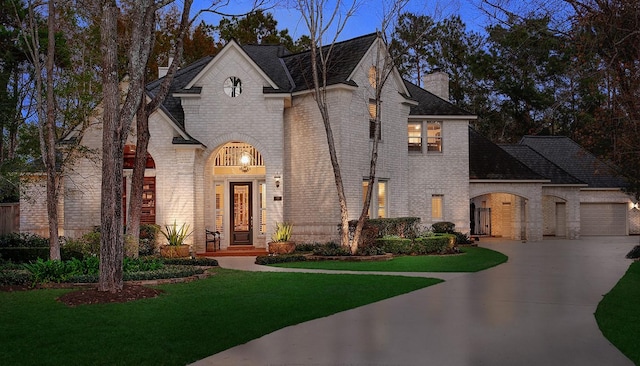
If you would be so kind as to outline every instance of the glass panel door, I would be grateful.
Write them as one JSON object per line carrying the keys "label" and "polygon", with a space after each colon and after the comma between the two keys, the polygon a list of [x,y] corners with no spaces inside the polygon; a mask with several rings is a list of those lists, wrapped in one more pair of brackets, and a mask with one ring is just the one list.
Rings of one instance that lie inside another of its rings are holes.
{"label": "glass panel door", "polygon": [[231,211],[231,245],[252,245],[252,182],[243,182],[241,183],[230,183],[230,187],[232,200]]}

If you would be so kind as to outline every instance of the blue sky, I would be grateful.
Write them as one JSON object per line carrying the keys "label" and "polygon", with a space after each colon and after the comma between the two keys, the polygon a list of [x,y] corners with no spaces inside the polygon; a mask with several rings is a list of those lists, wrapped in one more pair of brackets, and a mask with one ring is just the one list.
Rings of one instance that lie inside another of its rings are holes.
{"label": "blue sky", "polygon": [[[405,10],[418,14],[428,15],[437,20],[443,19],[453,14],[460,14],[468,29],[481,32],[489,20],[484,12],[479,9],[480,0],[422,0],[420,1],[411,1]],[[380,28],[382,19],[381,0],[362,0],[357,12],[348,22],[339,40],[343,40],[374,32]],[[278,29],[287,28],[294,40],[304,34],[308,34],[306,26],[297,10],[283,6],[282,0],[280,4],[269,10],[278,22]],[[229,13],[242,13],[251,8],[252,0],[230,0],[230,4],[220,10]],[[208,24],[217,25],[220,20],[219,16],[208,14],[200,17]],[[195,0],[193,6],[194,10],[202,8],[209,4],[211,0]],[[175,4],[181,7],[181,0]]]}

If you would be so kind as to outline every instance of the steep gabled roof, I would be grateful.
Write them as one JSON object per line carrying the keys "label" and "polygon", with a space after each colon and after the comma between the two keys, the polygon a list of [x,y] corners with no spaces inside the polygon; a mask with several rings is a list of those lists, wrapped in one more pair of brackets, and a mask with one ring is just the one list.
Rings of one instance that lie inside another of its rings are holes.
{"label": "steep gabled roof", "polygon": [[412,99],[418,102],[418,105],[412,105],[410,109],[410,115],[415,116],[438,115],[465,116],[471,116],[472,114],[442,99],[431,93],[408,81],[404,80],[405,86],[409,92]]}
{"label": "steep gabled roof", "polygon": [[550,161],[528,146],[520,144],[516,144],[514,145],[499,145],[502,149],[506,151],[512,156],[538,174],[548,179],[550,179],[552,184],[583,185],[587,184],[571,175]]}
{"label": "steep gabled roof", "polygon": [[[195,76],[199,74],[202,70],[213,58],[213,56],[207,56],[177,71],[175,75],[167,96],[161,106],[167,111],[169,117],[174,119],[177,125],[184,131],[184,113],[181,104],[180,98],[174,97],[173,94],[177,92],[190,93],[199,93],[200,89],[193,88],[188,91],[183,89]],[[164,78],[164,77],[147,84],[146,89],[150,96],[153,96],[157,93]]]}
{"label": "steep gabled roof", "polygon": [[[328,68],[327,85],[333,85],[341,83],[356,86],[349,78],[355,68],[377,38],[377,33],[373,33],[362,36],[334,44]],[[283,57],[283,60],[292,78],[294,85],[292,92],[301,91],[310,89],[312,84],[311,61],[311,51],[302,52]],[[326,46],[322,48],[326,50],[331,46]]]}
{"label": "steep gabled roof", "polygon": [[614,168],[598,158],[569,138],[562,136],[525,136],[519,143],[528,146],[573,176],[588,184],[590,188],[621,188],[626,186],[627,184],[616,171]]}
{"label": "steep gabled roof", "polygon": [[469,177],[473,180],[501,180],[512,181],[533,180],[546,181],[546,178],[538,174],[516,159],[504,150],[480,134],[471,127],[469,127]]}
{"label": "steep gabled roof", "polygon": [[[308,51],[292,54],[282,45],[250,45],[240,46],[234,40],[231,47],[236,47],[248,57],[259,69],[262,74],[269,79],[270,86],[263,89],[264,93],[292,93],[308,90],[312,84],[311,75],[311,53]],[[196,139],[189,136],[185,128],[184,113],[181,103],[181,98],[173,95],[200,94],[202,88],[193,86],[197,79],[215,59],[219,56],[207,56],[177,71],[167,96],[160,108],[173,122],[181,131],[182,137],[173,143],[198,143]],[[377,39],[377,33],[372,33],[334,44],[328,70],[327,85],[345,84],[357,87],[356,83],[349,78]],[[418,104],[411,106],[410,114],[414,116],[472,116],[469,112],[465,111],[419,87],[405,80],[404,86],[410,95],[402,95]],[[155,95],[158,91],[163,77],[146,85],[149,96]]]}
{"label": "steep gabled roof", "polygon": [[246,45],[241,47],[247,54],[271,79],[275,83],[276,83],[281,91],[288,92],[292,90],[292,82],[287,69],[281,58],[291,53],[282,45]]}

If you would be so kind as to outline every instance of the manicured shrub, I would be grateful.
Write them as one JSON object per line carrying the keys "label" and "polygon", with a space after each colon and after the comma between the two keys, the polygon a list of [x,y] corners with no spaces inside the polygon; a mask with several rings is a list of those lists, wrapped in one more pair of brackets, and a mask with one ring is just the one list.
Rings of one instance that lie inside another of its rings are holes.
{"label": "manicured shrub", "polygon": [[303,243],[299,244],[296,244],[295,251],[297,253],[304,253],[313,252],[313,251],[316,247],[320,245],[319,243]]}
{"label": "manicured shrub", "polygon": [[11,234],[0,235],[0,248],[20,247],[21,248],[49,248],[49,243],[47,238],[44,238],[35,234],[27,233],[9,233]]}
{"label": "manicured shrub", "polygon": [[412,245],[411,247],[412,240],[407,238],[402,238],[398,236],[394,235],[388,235],[390,236],[385,236],[376,240],[376,245],[384,250],[384,252],[389,253],[396,255],[405,254],[411,254],[412,250]]}
{"label": "manicured shrub", "polygon": [[347,256],[351,255],[350,248],[342,246],[340,244],[333,242],[329,242],[324,244],[319,245],[314,248],[313,253],[314,255],[323,256]]}
{"label": "manicured shrub", "polygon": [[266,256],[260,256],[256,257],[255,264],[261,265],[265,265],[281,263],[294,262],[305,261],[308,259],[302,255],[291,254],[293,255],[288,255]]}
{"label": "manicured shrub", "polygon": [[437,222],[432,224],[432,229],[434,233],[453,233],[455,230],[455,224],[451,222]]}
{"label": "manicured shrub", "polygon": [[412,248],[412,253],[420,255],[438,253],[442,253],[446,251],[449,246],[450,240],[450,236],[446,235],[432,235],[434,236],[422,237],[416,238],[413,243]]}
{"label": "manicured shrub", "polygon": [[4,270],[0,270],[0,286],[13,285],[28,285],[33,283],[33,276],[28,271],[24,270],[6,269],[2,269]]}

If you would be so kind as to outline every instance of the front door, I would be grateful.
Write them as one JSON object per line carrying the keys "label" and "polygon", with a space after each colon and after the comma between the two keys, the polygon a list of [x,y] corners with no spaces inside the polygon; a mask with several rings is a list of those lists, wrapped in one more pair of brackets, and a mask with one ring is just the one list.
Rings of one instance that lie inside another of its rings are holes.
{"label": "front door", "polygon": [[231,211],[231,245],[252,245],[252,225],[253,221],[252,212],[252,182],[235,182],[230,184],[230,188],[232,200]]}

